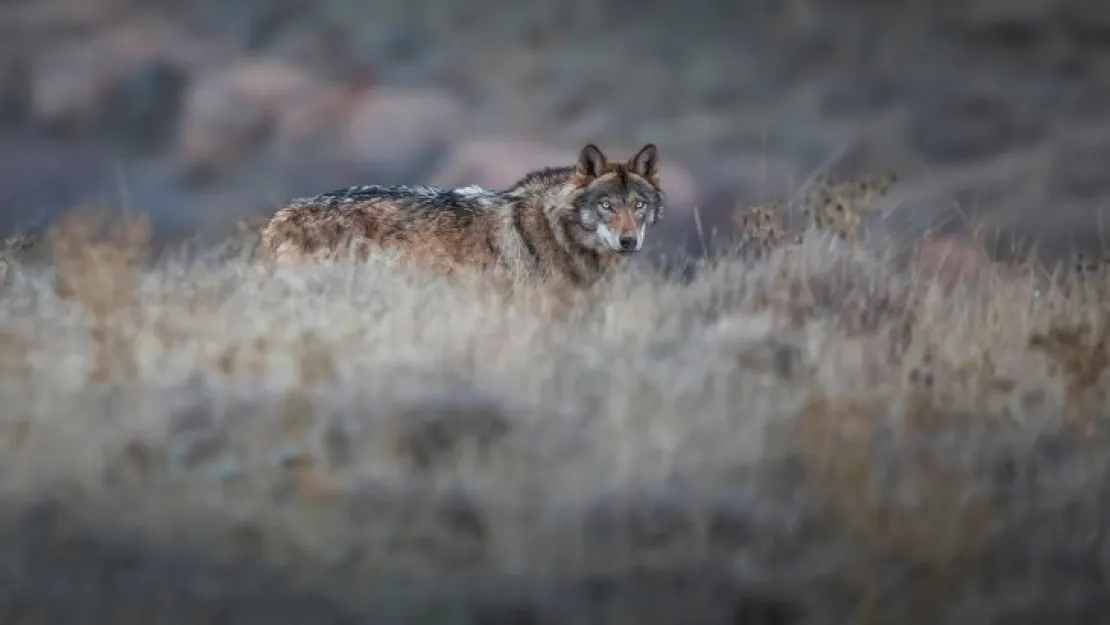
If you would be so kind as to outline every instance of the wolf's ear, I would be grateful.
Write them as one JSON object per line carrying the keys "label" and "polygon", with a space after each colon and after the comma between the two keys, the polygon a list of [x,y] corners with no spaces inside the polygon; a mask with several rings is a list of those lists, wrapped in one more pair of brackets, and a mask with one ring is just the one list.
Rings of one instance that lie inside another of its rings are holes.
{"label": "wolf's ear", "polygon": [[658,179],[658,162],[659,160],[658,149],[655,144],[651,143],[644,145],[640,150],[629,162],[629,168],[638,175],[651,181],[656,184]]}
{"label": "wolf's ear", "polygon": [[587,144],[581,151],[579,155],[576,167],[576,175],[582,178],[590,179],[598,177],[603,173],[607,165],[607,158],[595,144]]}

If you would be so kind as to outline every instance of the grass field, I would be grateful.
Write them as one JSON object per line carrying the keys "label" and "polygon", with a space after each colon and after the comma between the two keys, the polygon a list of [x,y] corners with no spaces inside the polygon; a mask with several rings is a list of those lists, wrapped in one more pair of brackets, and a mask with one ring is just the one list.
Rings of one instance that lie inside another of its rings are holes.
{"label": "grass field", "polygon": [[447,281],[384,260],[265,275],[232,254],[171,255],[150,263],[142,220],[99,238],[86,220],[72,219],[49,237],[47,263],[10,262],[0,296],[0,383],[2,387],[0,600],[8,623],[471,623],[475,624],[1090,623],[1105,605],[1105,520],[1110,494],[1107,381],[1110,329],[1100,285],[1070,274],[1050,284],[1023,273],[991,267],[947,289],[871,247],[810,232],[799,245],[778,247],[761,259],[726,253],[679,277],[646,263],[599,290],[565,319],[548,316],[543,294],[522,292],[507,300],[476,280]]}

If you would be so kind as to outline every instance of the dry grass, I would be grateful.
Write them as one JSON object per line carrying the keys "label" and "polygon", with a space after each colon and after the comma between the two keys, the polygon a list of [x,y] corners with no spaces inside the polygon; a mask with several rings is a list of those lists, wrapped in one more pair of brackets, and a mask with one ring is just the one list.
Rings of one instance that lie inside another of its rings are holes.
{"label": "dry grass", "polygon": [[1075,622],[1098,613],[1107,556],[1101,531],[1107,498],[1108,332],[1105,301],[1087,281],[1047,289],[1016,272],[990,270],[945,290],[864,245],[809,229],[798,244],[771,246],[757,260],[728,255],[706,264],[687,282],[643,266],[590,298],[568,320],[547,317],[539,295],[500,300],[472,283],[435,278],[385,261],[263,274],[232,253],[146,262],[144,222],[107,230],[77,214],[49,239],[53,263],[11,265],[0,295],[0,385],[3,395],[0,488],[8,557],[0,569],[0,605],[13,606],[6,622],[189,623],[205,622],[542,623],[918,623]]}

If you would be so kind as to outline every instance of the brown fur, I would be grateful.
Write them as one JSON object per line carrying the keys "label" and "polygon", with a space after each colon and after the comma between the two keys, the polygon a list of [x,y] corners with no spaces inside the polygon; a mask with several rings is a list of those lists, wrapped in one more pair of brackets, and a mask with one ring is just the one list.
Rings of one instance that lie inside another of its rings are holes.
{"label": "brown fur", "polygon": [[[576,165],[531,171],[506,190],[487,190],[471,187],[449,190],[430,187],[352,187],[296,201],[278,211],[261,232],[261,256],[281,265],[335,260],[349,253],[363,260],[373,247],[398,253],[403,259],[450,274],[460,269],[497,270],[511,276],[542,280],[557,279],[576,287],[587,287],[605,276],[631,252],[640,250],[646,226],[656,223],[662,211],[663,196],[658,173],[658,150],[650,143],[626,162],[612,162],[592,143],[582,148]],[[634,250],[620,251],[618,243],[621,236],[637,244]]]}

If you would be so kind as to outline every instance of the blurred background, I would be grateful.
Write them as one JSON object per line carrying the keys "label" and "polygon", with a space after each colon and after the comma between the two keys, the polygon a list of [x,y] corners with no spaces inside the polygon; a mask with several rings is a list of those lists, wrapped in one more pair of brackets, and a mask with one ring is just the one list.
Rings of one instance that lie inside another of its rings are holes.
{"label": "blurred background", "polygon": [[103,206],[150,213],[160,238],[230,231],[241,217],[271,212],[287,199],[357,183],[508,184],[531,167],[570,162],[586,140],[620,156],[651,140],[660,146],[671,203],[665,232],[655,245],[689,244],[697,210],[703,231],[728,229],[734,208],[789,193],[819,170],[844,175],[893,168],[902,178],[873,225],[913,238],[929,227],[956,232],[973,220],[1004,235],[1033,236],[1048,246],[1091,245],[1100,242],[1101,210],[1110,200],[1110,3],[1103,0],[638,0],[199,0],[0,0],[0,231],[37,231],[76,206]]}

